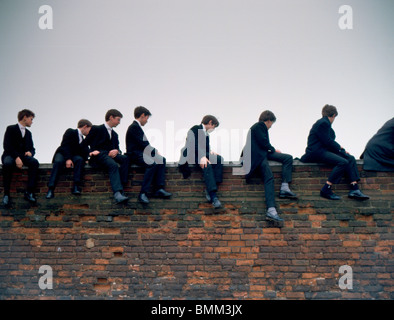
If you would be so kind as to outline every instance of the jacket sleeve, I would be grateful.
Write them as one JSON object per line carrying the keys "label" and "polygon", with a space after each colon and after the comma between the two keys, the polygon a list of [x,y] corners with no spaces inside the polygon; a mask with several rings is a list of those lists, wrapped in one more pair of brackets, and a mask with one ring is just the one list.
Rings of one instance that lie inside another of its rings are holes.
{"label": "jacket sleeve", "polygon": [[[149,145],[153,150],[157,151],[152,147],[151,147],[149,142],[146,138],[142,130],[136,126],[130,125],[127,131],[126,136],[126,148],[128,153],[130,153],[137,150],[133,150],[133,148],[137,148],[136,149],[141,151],[142,153]],[[134,144],[137,147],[133,147]]]}
{"label": "jacket sleeve", "polygon": [[122,151],[120,150],[119,143],[119,138],[117,133],[113,131],[113,132],[111,133],[115,135],[113,139],[112,138],[113,142],[112,140],[113,148],[114,150],[118,150],[120,155],[121,153],[122,155]]}
{"label": "jacket sleeve", "polygon": [[252,138],[258,145],[261,149],[265,150],[272,153],[275,152],[275,148],[270,144],[268,133],[268,130],[265,130],[259,127],[258,127],[251,129]]}
{"label": "jacket sleeve", "polygon": [[5,152],[6,153],[15,159],[18,157],[23,156],[21,155],[20,155],[14,146],[13,136],[12,129],[9,125],[9,127],[7,127],[4,137],[3,147]]}
{"label": "jacket sleeve", "polygon": [[188,158],[193,156],[194,154],[194,160],[195,164],[199,164],[202,157],[209,157],[209,154],[207,154],[206,136],[204,132],[200,127],[201,126],[194,126],[189,130],[187,138]]}
{"label": "jacket sleeve", "polygon": [[26,152],[29,151],[31,152],[32,156],[34,156],[36,152],[35,151],[34,145],[31,132],[29,131],[25,131],[28,132],[29,132],[28,139],[26,147],[27,150],[25,150]]}
{"label": "jacket sleeve", "polygon": [[316,132],[318,138],[325,147],[330,150],[333,151],[337,152],[341,150],[341,148],[339,144],[335,141],[335,133],[327,122],[322,122]]}
{"label": "jacket sleeve", "polygon": [[72,151],[71,153],[72,147],[72,142],[73,144],[72,137],[72,133],[73,133],[71,129],[69,129],[64,133],[61,144],[62,153],[66,160],[68,160],[72,158]]}

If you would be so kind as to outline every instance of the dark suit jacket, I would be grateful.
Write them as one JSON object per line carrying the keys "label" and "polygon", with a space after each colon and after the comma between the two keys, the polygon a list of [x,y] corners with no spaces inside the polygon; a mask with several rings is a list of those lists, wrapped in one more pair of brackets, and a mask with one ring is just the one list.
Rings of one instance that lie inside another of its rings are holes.
{"label": "dark suit jacket", "polygon": [[119,141],[118,134],[112,129],[112,140],[110,137],[107,129],[104,124],[98,126],[96,125],[92,126],[91,130],[83,142],[83,147],[90,146],[90,151],[94,151],[98,150],[101,153],[108,154],[109,151],[116,149],[121,153],[119,146]]}
{"label": "dark suit jacket", "polygon": [[3,145],[4,149],[4,152],[2,156],[2,160],[6,156],[11,156],[14,160],[18,157],[24,157],[26,152],[31,152],[33,157],[35,154],[35,150],[31,133],[26,127],[25,136],[23,139],[18,124],[14,124],[16,125],[11,125],[7,127],[4,137],[4,141]]}
{"label": "dark suit jacket", "polygon": [[133,158],[139,157],[143,156],[144,153],[153,157],[157,154],[157,150],[151,146],[142,129],[137,121],[133,121],[133,122],[128,128],[126,135],[126,150],[127,154]]}
{"label": "dark suit jacket", "polygon": [[360,158],[364,159],[363,170],[380,171],[394,171],[394,118],[390,119],[379,130],[369,141],[366,146],[365,150]]}
{"label": "dark suit jacket", "polygon": [[[74,129],[69,128],[65,132],[62,139],[61,145],[56,149],[55,155],[58,153],[62,154],[66,160],[70,159],[74,156],[81,156],[85,161],[88,159],[89,151],[89,147],[85,144],[79,142],[79,134],[78,129]],[[54,161],[54,157],[52,161]]]}
{"label": "dark suit jacket", "polygon": [[199,164],[201,158],[205,156],[209,159],[210,153],[210,146],[209,135],[206,135],[203,129],[203,124],[192,126],[188,132],[185,146],[181,150],[181,156],[179,162],[179,169],[185,179],[192,174],[188,164]]}
{"label": "dark suit jacket", "polygon": [[249,172],[245,175],[247,179],[252,176],[254,172],[267,157],[267,153],[274,153],[275,149],[270,143],[268,130],[264,122],[256,122],[250,129],[248,133],[247,139],[247,143],[243,149],[241,156],[244,167],[250,168]]}
{"label": "dark suit jacket", "polygon": [[340,146],[335,140],[336,136],[334,131],[331,126],[331,124],[328,117],[322,117],[313,125],[311,129],[308,137],[307,146],[305,154],[301,157],[301,161],[306,162],[314,161],[314,156],[320,154],[321,152],[328,151],[335,153],[345,152],[343,148],[342,150]]}

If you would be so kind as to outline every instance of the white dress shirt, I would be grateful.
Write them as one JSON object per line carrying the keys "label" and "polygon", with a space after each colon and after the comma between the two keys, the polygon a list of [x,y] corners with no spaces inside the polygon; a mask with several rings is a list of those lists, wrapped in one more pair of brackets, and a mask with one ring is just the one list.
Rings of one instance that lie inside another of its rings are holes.
{"label": "white dress shirt", "polygon": [[77,131],[78,129],[79,140],[80,145],[84,139],[84,137],[80,129],[78,127]]}
{"label": "white dress shirt", "polygon": [[20,129],[22,136],[22,138],[24,138],[26,131],[26,127],[22,126],[18,121],[18,125]]}
{"label": "white dress shirt", "polygon": [[108,131],[108,133],[111,139],[112,139],[112,128],[106,123],[104,124]]}

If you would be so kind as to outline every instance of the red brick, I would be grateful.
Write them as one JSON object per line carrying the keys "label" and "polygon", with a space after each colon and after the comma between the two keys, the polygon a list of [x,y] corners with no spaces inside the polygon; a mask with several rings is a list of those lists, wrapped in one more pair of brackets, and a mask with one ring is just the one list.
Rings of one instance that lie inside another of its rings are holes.
{"label": "red brick", "polygon": [[343,246],[346,247],[359,247],[361,246],[361,242],[359,241],[343,241]]}

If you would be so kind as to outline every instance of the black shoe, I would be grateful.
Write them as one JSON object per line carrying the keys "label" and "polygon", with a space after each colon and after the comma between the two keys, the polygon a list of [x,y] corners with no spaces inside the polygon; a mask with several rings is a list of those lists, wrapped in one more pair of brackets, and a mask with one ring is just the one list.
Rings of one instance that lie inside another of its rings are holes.
{"label": "black shoe", "polygon": [[50,199],[54,198],[54,191],[50,189],[49,189],[46,196],[46,199]]}
{"label": "black shoe", "polygon": [[221,208],[222,204],[221,206],[221,203],[217,197],[214,197],[211,203],[212,203],[213,207],[216,209]]}
{"label": "black shoe", "polygon": [[157,190],[154,195],[154,197],[163,198],[170,198],[172,195],[172,193],[170,193],[161,188],[162,189]]}
{"label": "black shoe", "polygon": [[81,189],[80,187],[75,185],[72,190],[72,194],[75,195],[81,195]]}
{"label": "black shoe", "polygon": [[138,200],[139,202],[143,204],[149,204],[149,200],[146,194],[147,193],[141,193],[140,195],[139,193]]}
{"label": "black shoe", "polygon": [[37,202],[36,198],[35,198],[33,193],[30,193],[26,191],[24,194],[25,201],[26,200],[30,202],[30,203],[35,204]]}
{"label": "black shoe", "polygon": [[326,198],[330,200],[340,200],[341,198],[341,197],[336,195],[335,193],[331,192],[326,192],[320,191],[320,196]]}
{"label": "black shoe", "polygon": [[279,197],[282,198],[294,199],[298,199],[296,194],[289,190],[289,191],[280,190]]}
{"label": "black shoe", "polygon": [[114,196],[116,203],[119,204],[127,201],[129,198],[121,193],[121,191],[120,193],[119,191],[115,193]]}
{"label": "black shoe", "polygon": [[7,195],[6,194],[3,198],[3,205],[7,207],[8,205],[9,207],[10,201],[10,197]]}
{"label": "black shoe", "polygon": [[358,189],[356,190],[351,190],[348,195],[348,197],[353,199],[360,200],[365,200],[369,199],[369,196],[368,196],[364,194]]}
{"label": "black shoe", "polygon": [[269,220],[273,221],[280,222],[284,221],[278,214],[275,210],[275,212],[269,212],[267,211],[266,215],[266,219]]}

